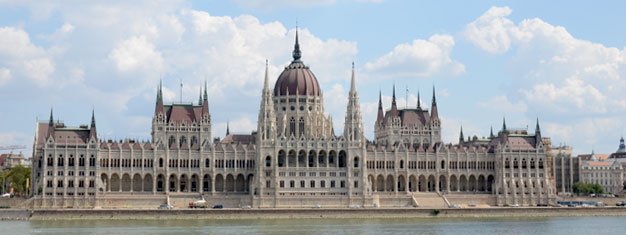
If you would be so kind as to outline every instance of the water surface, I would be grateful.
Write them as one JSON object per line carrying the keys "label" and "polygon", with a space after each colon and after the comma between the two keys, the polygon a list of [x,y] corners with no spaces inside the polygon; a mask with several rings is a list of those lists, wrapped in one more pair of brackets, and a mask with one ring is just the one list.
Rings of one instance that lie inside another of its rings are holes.
{"label": "water surface", "polygon": [[131,234],[135,235],[142,234],[300,234],[432,234],[623,234],[626,229],[626,217],[530,217],[508,218],[421,218],[399,219],[273,219],[251,220],[127,220],[123,221],[111,220],[94,221],[90,220],[56,221],[0,221],[0,234]]}

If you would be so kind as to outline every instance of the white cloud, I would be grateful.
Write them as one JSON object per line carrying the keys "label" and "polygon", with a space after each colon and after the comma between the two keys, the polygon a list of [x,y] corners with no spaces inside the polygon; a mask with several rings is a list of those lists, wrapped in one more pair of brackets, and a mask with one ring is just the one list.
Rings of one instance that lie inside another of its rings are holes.
{"label": "white cloud", "polygon": [[7,83],[11,78],[11,71],[9,69],[5,68],[0,68],[0,86],[1,86]]}
{"label": "white cloud", "polygon": [[451,59],[450,54],[455,44],[453,36],[447,35],[437,35],[432,36],[427,40],[416,39],[410,44],[401,44],[396,46],[393,51],[386,54],[372,62],[368,62],[365,66],[365,70],[369,73],[373,73],[375,77],[386,78],[404,77],[407,78],[421,78],[444,74],[454,76],[461,74],[465,72],[465,65]]}
{"label": "white cloud", "polygon": [[625,121],[626,112],[626,48],[619,49],[577,38],[571,35],[565,27],[552,25],[538,18],[525,19],[516,24],[507,17],[513,12],[507,7],[492,7],[475,21],[468,24],[463,34],[465,38],[477,47],[491,54],[500,54],[511,51],[512,57],[507,68],[513,79],[507,90],[507,96],[496,97],[484,105],[499,106],[503,109],[521,107],[518,111],[525,112],[527,116],[538,116],[546,120],[547,125],[545,136],[553,136],[553,142],[565,141],[578,146],[587,146],[597,141],[608,136],[619,136],[621,130],[617,128],[606,128]]}
{"label": "white cloud", "polygon": [[159,72],[163,62],[163,59],[160,52],[156,51],[154,46],[152,43],[148,42],[145,36],[134,36],[117,44],[117,47],[113,49],[109,55],[109,57],[116,65],[120,71],[129,71],[140,68],[143,69],[153,69]]}
{"label": "white cloud", "polygon": [[24,76],[30,79],[38,86],[46,86],[49,82],[49,76],[56,70],[49,54],[42,48],[36,46],[31,43],[29,34],[21,29],[11,27],[0,27],[0,67],[4,67],[9,70],[11,70],[13,77],[20,77]]}
{"label": "white cloud", "polygon": [[493,97],[487,101],[478,103],[478,106],[481,107],[488,109],[505,112],[505,113],[509,112],[514,113],[521,113],[526,112],[527,108],[526,104],[522,101],[518,101],[517,103],[512,103],[512,102],[508,100],[507,96],[495,96]]}
{"label": "white cloud", "polygon": [[272,10],[280,8],[291,7],[301,8],[330,5],[334,4],[337,0],[234,0],[240,7],[248,9],[268,10]]}

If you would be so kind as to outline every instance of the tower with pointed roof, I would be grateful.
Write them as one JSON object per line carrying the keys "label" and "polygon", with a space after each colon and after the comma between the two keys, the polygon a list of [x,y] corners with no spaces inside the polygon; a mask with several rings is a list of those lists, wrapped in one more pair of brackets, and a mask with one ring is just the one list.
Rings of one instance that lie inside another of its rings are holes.
{"label": "tower with pointed roof", "polygon": [[345,138],[349,141],[358,142],[363,142],[364,138],[362,119],[361,114],[358,93],[356,87],[356,82],[354,66],[354,61],[352,64],[352,69],[351,84],[349,94],[345,120],[344,125],[344,134]]}
{"label": "tower with pointed roof", "polygon": [[379,101],[378,116],[374,126],[375,132],[375,142],[379,144],[388,145],[396,145],[403,144],[414,148],[427,149],[434,145],[442,142],[441,137],[441,124],[438,115],[436,99],[433,86],[433,102],[430,110],[421,106],[421,99],[418,90],[417,97],[417,105],[410,108],[398,109],[395,91],[395,83],[392,89],[392,99],[391,108],[386,111],[383,108],[381,95],[379,95]]}

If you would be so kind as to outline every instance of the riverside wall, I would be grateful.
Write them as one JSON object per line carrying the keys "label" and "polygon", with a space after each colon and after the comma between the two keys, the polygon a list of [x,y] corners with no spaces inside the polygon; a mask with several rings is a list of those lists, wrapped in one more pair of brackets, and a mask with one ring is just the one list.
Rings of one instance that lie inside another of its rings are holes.
{"label": "riverside wall", "polygon": [[440,217],[444,218],[465,217],[542,217],[565,216],[626,216],[626,208],[622,207],[559,208],[545,207],[528,207],[526,208],[479,208],[441,209],[403,208],[361,209],[327,209],[323,208],[315,209],[192,209],[159,210],[155,209],[49,209],[26,210],[8,209],[0,210],[0,219],[7,220],[100,220],[104,219],[117,220],[144,220],[199,219],[283,219],[300,218],[304,219],[321,218],[427,218]]}

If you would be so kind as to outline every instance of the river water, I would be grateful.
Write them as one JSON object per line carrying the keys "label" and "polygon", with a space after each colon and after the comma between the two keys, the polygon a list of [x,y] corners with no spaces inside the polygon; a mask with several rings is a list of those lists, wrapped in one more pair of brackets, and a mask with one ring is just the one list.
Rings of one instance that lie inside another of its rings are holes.
{"label": "river water", "polygon": [[305,234],[476,234],[585,234],[589,235],[606,234],[624,234],[626,230],[626,217],[608,217],[553,217],[487,218],[421,218],[399,219],[277,219],[243,220],[130,220],[123,221],[111,220],[94,221],[86,220],[60,221],[0,221],[0,234],[130,234],[134,235],[143,234]]}

